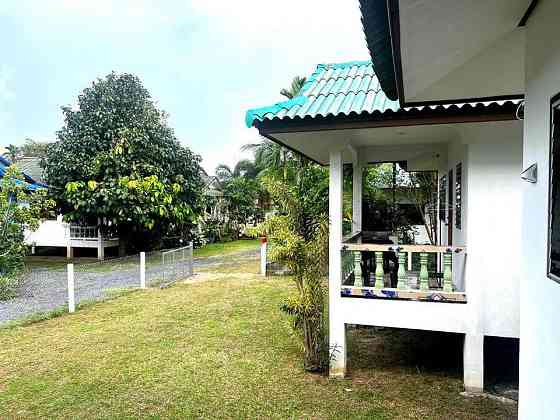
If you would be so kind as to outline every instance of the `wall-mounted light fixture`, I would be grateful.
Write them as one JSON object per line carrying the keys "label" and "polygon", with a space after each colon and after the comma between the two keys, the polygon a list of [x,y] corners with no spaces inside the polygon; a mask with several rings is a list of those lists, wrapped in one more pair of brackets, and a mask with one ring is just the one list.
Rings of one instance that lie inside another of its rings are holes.
{"label": "wall-mounted light fixture", "polygon": [[537,183],[537,173],[538,175],[537,167],[537,163],[534,163],[524,170],[521,174],[521,178],[526,181],[532,183]]}

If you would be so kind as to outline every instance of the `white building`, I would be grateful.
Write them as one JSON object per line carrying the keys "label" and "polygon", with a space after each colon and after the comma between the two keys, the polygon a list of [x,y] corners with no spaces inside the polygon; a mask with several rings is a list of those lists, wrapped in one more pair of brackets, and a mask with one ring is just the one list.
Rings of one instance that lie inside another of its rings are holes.
{"label": "white building", "polygon": [[[344,375],[346,367],[346,324],[358,324],[464,333],[464,378],[466,390],[482,391],[484,336],[520,337],[520,419],[560,419],[560,400],[556,397],[560,374],[560,336],[553,327],[560,317],[559,251],[560,177],[553,177],[548,168],[560,166],[560,162],[551,162],[551,150],[558,154],[560,140],[554,142],[554,128],[560,118],[560,49],[556,30],[560,15],[560,2],[553,0],[477,0],[468,2],[396,0],[381,1],[361,0],[364,29],[373,61],[319,65],[297,98],[247,113],[247,125],[256,127],[261,134],[330,168],[330,263],[329,267],[330,343],[339,350],[331,364],[331,376]],[[407,161],[409,170],[438,170],[442,216],[440,246],[408,246],[368,244],[361,240],[361,168],[369,162]],[[359,253],[366,251],[395,252],[431,252],[452,255],[452,276],[445,272],[442,290],[437,284],[422,282],[420,290],[401,270],[409,268],[402,262],[397,288],[391,288],[379,268],[373,273],[374,287],[365,287]],[[356,234],[351,238],[342,238],[342,164],[354,164],[353,226]]]}
{"label": "white building", "polygon": [[67,258],[74,258],[74,248],[91,248],[96,249],[98,259],[103,260],[105,257],[105,249],[119,246],[119,237],[109,237],[102,234],[98,226],[79,226],[64,222],[62,215],[59,215],[56,220],[42,220],[37,230],[26,230],[24,233],[25,244],[32,247],[32,253],[34,254],[37,247],[59,247],[66,248],[67,252]]}

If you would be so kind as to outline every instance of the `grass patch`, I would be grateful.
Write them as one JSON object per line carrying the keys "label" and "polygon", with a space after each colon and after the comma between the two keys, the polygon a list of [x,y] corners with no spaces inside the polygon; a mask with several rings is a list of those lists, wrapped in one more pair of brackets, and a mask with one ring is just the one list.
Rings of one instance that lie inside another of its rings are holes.
{"label": "grass patch", "polygon": [[514,408],[490,400],[461,398],[462,380],[455,370],[421,367],[419,373],[413,360],[395,355],[389,357],[387,352],[401,349],[396,336],[387,335],[396,342],[385,341],[376,332],[366,329],[352,330],[349,335],[350,379],[334,380],[303,372],[301,348],[279,306],[295,288],[289,278],[264,278],[249,272],[241,272],[250,261],[240,260],[236,266],[233,261],[226,268],[239,274],[213,272],[205,274],[211,281],[180,283],[168,289],[151,289],[133,294],[127,293],[108,302],[87,306],[70,316],[62,316],[34,324],[0,330],[0,418],[152,418],[206,418],[421,419],[500,419],[515,418]]}
{"label": "grass patch", "polygon": [[257,240],[239,240],[230,242],[209,244],[202,247],[194,250],[194,257],[207,257],[219,255],[224,255],[248,251],[258,251],[260,242],[257,238]]}

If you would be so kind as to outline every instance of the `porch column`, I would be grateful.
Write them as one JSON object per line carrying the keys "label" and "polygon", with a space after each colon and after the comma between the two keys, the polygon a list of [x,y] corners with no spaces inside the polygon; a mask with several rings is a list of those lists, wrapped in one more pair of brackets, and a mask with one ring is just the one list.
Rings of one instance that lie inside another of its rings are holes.
{"label": "porch column", "polygon": [[464,341],[464,347],[463,351],[464,355],[464,381],[465,391],[472,393],[483,393],[484,377],[484,363],[483,350],[484,336],[480,334],[470,334],[466,333]]}
{"label": "porch column", "polygon": [[341,296],[340,296],[342,277],[341,253],[343,209],[342,205],[343,193],[343,163],[341,150],[330,150],[329,182],[329,218],[330,222],[329,235],[329,343],[330,363],[329,376],[334,377],[344,377],[346,369],[346,339],[344,318],[340,308]]}
{"label": "porch column", "polygon": [[363,168],[358,158],[353,163],[353,189],[352,200],[353,204],[352,213],[352,232],[357,232],[362,230],[362,174]]}

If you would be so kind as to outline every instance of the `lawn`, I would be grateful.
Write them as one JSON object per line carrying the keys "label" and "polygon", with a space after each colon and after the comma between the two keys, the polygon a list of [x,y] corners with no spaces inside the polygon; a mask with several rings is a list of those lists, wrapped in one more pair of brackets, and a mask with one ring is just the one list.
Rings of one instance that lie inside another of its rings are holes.
{"label": "lawn", "polygon": [[168,288],[140,291],[84,308],[76,313],[22,327],[0,330],[0,418],[287,418],[342,419],[355,418],[384,419],[423,418],[488,419],[515,418],[515,407],[484,399],[466,399],[458,394],[462,389],[461,376],[453,369],[417,365],[419,360],[387,356],[387,349],[399,349],[384,332],[362,329],[352,330],[349,335],[351,377],[346,380],[330,380],[323,376],[305,373],[301,367],[301,350],[285,316],[279,310],[280,303],[294,290],[289,278],[256,276],[257,261],[241,261],[239,266],[227,265],[227,271],[221,272],[214,268],[186,282]]}
{"label": "lawn", "polygon": [[260,243],[258,239],[256,240],[239,240],[230,242],[209,244],[203,247],[195,249],[194,252],[194,257],[206,257],[210,256],[219,255],[229,254],[248,251],[258,250]]}

